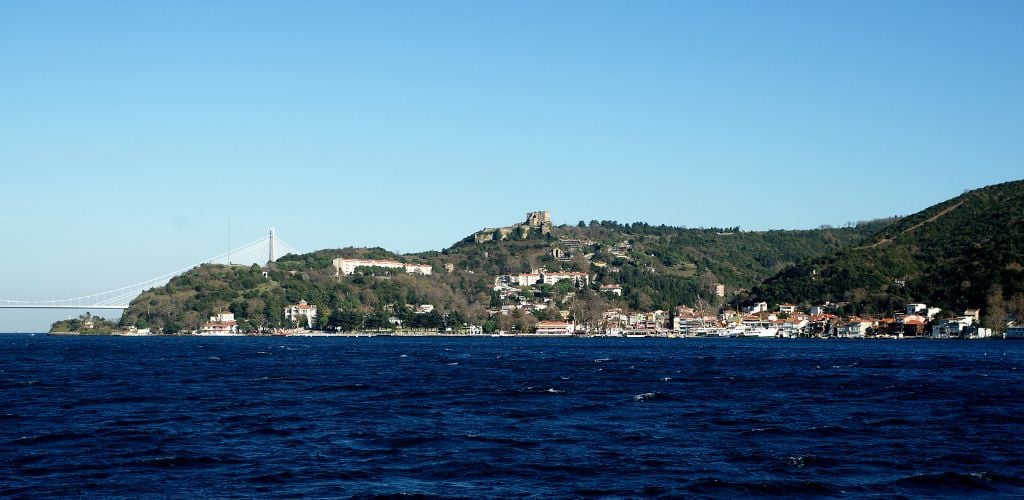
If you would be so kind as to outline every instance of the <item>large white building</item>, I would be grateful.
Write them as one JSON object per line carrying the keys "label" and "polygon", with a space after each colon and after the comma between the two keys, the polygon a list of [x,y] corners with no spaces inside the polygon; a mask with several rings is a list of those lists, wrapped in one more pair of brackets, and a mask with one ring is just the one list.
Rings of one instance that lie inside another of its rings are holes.
{"label": "large white building", "polygon": [[571,322],[553,321],[540,321],[537,325],[535,333],[541,335],[571,335],[575,330],[575,324]]}
{"label": "large white building", "polygon": [[536,284],[542,282],[543,276],[539,273],[523,273],[525,274],[520,274],[513,277],[515,283],[519,286],[531,286]]}
{"label": "large white building", "polygon": [[337,258],[332,262],[336,270],[336,274],[349,275],[353,274],[358,267],[376,267],[397,269],[402,268],[407,273],[411,274],[415,273],[425,275],[432,275],[432,267],[428,264],[403,263],[393,260],[356,259],[346,258]]}
{"label": "large white building", "polygon": [[224,335],[237,334],[238,330],[238,325],[233,313],[227,312],[223,312],[209,318],[209,321],[201,325],[199,333],[207,335]]}
{"label": "large white building", "polygon": [[309,304],[304,300],[302,300],[297,304],[288,305],[284,309],[284,316],[288,321],[297,322],[304,316],[306,321],[305,328],[313,328],[316,322],[317,314],[317,306]]}
{"label": "large white building", "polygon": [[589,277],[586,273],[578,272],[554,272],[550,273],[543,273],[543,283],[552,285],[564,280],[569,280],[575,287],[582,287],[589,284]]}

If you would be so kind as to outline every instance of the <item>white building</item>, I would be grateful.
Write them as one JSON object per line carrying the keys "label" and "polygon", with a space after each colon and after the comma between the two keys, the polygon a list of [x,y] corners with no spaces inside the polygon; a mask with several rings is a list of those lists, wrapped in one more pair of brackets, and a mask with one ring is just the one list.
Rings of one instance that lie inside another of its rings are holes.
{"label": "white building", "polygon": [[555,284],[563,280],[568,280],[573,283],[574,286],[579,287],[585,286],[589,284],[589,277],[586,273],[578,272],[562,272],[546,273],[542,273],[543,284]]}
{"label": "white building", "polygon": [[530,286],[534,285],[543,281],[543,276],[539,273],[524,273],[512,277],[512,281],[518,286]]}
{"label": "white building", "polygon": [[810,323],[806,317],[792,317],[784,320],[776,320],[775,325],[778,329],[779,334],[784,337],[790,337],[790,338],[802,336]]}
{"label": "white building", "polygon": [[[582,287],[589,284],[589,277],[586,273],[578,272],[550,272],[543,270],[525,273],[508,277],[508,282],[520,287],[531,286],[538,284],[547,284],[552,285],[557,283],[562,280],[569,280],[575,287]],[[499,276],[495,282],[497,284],[503,282],[504,278]]]}
{"label": "white building", "polygon": [[768,310],[768,306],[766,302],[759,302],[751,306],[743,307],[743,312],[749,314],[756,314],[761,312],[765,312]]}
{"label": "white building", "polygon": [[559,335],[571,335],[575,329],[575,325],[571,322],[549,321],[542,321],[537,324],[536,334]]}
{"label": "white building", "polygon": [[600,291],[603,292],[608,292],[613,294],[617,296],[622,296],[622,287],[617,284],[607,284],[601,286]]}
{"label": "white building", "polygon": [[965,317],[954,318],[942,320],[933,325],[932,336],[936,338],[957,338],[961,336],[964,331],[972,326],[974,322],[973,318]]}
{"label": "white building", "polygon": [[837,336],[842,337],[861,338],[866,336],[868,329],[873,328],[873,321],[853,320],[841,326],[837,330]]}
{"label": "white building", "polygon": [[316,322],[317,312],[317,306],[308,304],[305,300],[301,300],[298,304],[287,305],[284,309],[284,316],[287,320],[298,323],[303,315],[306,319],[306,328],[313,328]]}
{"label": "white building", "polygon": [[349,275],[353,274],[358,267],[377,267],[393,269],[403,269],[406,273],[411,274],[415,273],[425,275],[432,275],[432,267],[428,264],[403,263],[393,260],[356,259],[344,258],[337,258],[332,262],[336,270],[336,274]]}
{"label": "white building", "polygon": [[238,325],[233,313],[227,312],[223,312],[210,317],[208,322],[204,323],[200,328],[200,334],[211,335],[238,334]]}
{"label": "white building", "polygon": [[979,328],[973,327],[967,331],[969,331],[968,337],[973,339],[984,338],[989,338],[993,337],[993,331],[988,328]]}
{"label": "white building", "polygon": [[792,304],[779,304],[779,312],[785,314],[792,314],[796,312],[797,305]]}

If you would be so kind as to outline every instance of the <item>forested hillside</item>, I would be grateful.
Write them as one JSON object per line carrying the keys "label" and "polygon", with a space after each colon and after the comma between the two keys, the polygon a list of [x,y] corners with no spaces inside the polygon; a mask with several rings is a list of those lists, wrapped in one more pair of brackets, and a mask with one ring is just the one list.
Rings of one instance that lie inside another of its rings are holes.
{"label": "forested hillside", "polygon": [[[319,307],[320,326],[341,329],[380,328],[397,319],[404,325],[427,328],[487,324],[499,307],[530,300],[549,303],[554,307],[515,316],[523,328],[538,320],[562,318],[559,311],[567,311],[575,317],[612,306],[635,311],[663,310],[701,300],[714,304],[727,300],[714,295],[714,284],[722,284],[729,290],[746,289],[796,261],[830,254],[840,249],[863,243],[889,221],[866,222],[847,227],[810,230],[750,232],[732,228],[688,229],[637,223],[624,225],[611,221],[581,223],[553,227],[548,234],[532,234],[520,239],[475,243],[472,236],[443,251],[398,255],[379,248],[346,248],[286,256],[265,267],[204,265],[171,280],[166,286],[147,291],[134,300],[122,319],[124,326],[150,327],[170,332],[196,329],[209,315],[228,310],[235,314],[243,331],[256,331],[290,326],[281,314],[285,306],[304,300]],[[539,285],[512,297],[492,293],[496,277],[538,270],[586,272],[591,282],[586,287]],[[393,260],[430,265],[434,272],[428,276],[377,269],[363,269],[351,276],[338,275],[331,262],[337,257]],[[622,296],[599,292],[602,284],[621,284]],[[436,308],[425,315],[415,307],[427,304]]]}
{"label": "forested hillside", "polygon": [[1015,181],[974,190],[905,218],[885,228],[863,245],[855,245],[833,256],[807,259],[767,280],[752,293],[751,300],[798,303],[825,300],[849,302],[852,312],[885,312],[909,302],[921,302],[952,310],[979,307],[997,323],[1006,317],[1006,308],[1018,308],[1024,300],[1024,181]]}

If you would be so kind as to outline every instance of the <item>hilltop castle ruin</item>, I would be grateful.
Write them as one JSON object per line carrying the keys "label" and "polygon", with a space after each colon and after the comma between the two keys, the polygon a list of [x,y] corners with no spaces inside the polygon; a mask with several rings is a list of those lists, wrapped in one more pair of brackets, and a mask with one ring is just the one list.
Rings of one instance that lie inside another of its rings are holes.
{"label": "hilltop castle ruin", "polygon": [[550,211],[537,211],[527,213],[526,222],[499,228],[486,228],[474,234],[473,238],[476,243],[482,243],[490,241],[501,241],[511,239],[527,239],[532,234],[537,234],[538,231],[541,236],[549,235],[552,225]]}

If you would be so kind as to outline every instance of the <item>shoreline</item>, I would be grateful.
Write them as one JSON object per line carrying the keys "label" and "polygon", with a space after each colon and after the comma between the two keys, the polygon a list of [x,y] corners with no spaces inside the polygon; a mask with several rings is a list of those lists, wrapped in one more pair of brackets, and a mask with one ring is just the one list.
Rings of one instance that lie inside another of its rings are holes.
{"label": "shoreline", "polygon": [[304,331],[272,334],[194,334],[186,333],[164,334],[137,334],[121,332],[101,333],[66,332],[10,332],[5,334],[88,337],[185,337],[208,338],[246,337],[261,338],[304,337],[352,338],[369,337],[441,337],[464,338],[550,338],[561,339],[584,338],[649,338],[672,339],[720,339],[805,340],[868,341],[977,341],[1016,340],[999,337],[971,338],[939,338],[926,336],[898,338],[894,337],[771,337],[749,336],[702,336],[671,333],[657,333],[637,335],[575,334],[545,334],[529,333],[523,334],[501,333],[486,334],[409,332],[375,332],[371,331],[351,332],[334,332]]}

